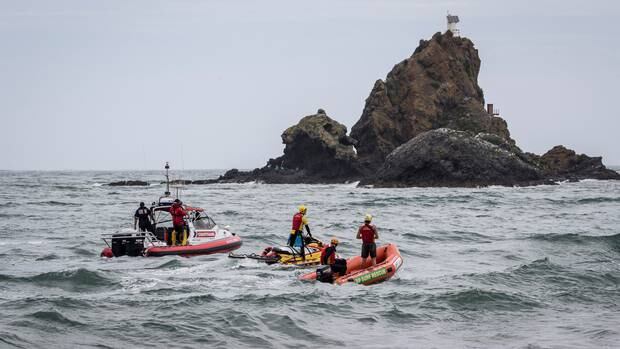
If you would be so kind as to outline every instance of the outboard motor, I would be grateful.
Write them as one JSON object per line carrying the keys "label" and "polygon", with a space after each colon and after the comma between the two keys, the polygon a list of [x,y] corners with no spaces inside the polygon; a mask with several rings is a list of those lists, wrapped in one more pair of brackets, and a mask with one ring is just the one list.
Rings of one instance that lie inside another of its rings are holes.
{"label": "outboard motor", "polygon": [[126,236],[126,234],[113,234],[112,237],[111,244],[112,252],[115,257],[126,255],[126,247],[127,241],[122,238]]}
{"label": "outboard motor", "polygon": [[326,266],[320,266],[316,271],[316,277],[317,281],[327,283],[333,283],[333,273],[330,266],[328,265],[324,265]]}
{"label": "outboard motor", "polygon": [[347,263],[346,259],[338,258],[336,258],[335,261],[332,271],[337,273],[341,276],[347,273]]}
{"label": "outboard motor", "polygon": [[115,257],[126,255],[131,256],[141,256],[143,252],[144,248],[144,234],[113,234],[111,244],[112,252]]}
{"label": "outboard motor", "polygon": [[139,234],[138,236],[133,237],[127,241],[126,250],[127,255],[133,257],[142,255],[144,248],[144,234]]}

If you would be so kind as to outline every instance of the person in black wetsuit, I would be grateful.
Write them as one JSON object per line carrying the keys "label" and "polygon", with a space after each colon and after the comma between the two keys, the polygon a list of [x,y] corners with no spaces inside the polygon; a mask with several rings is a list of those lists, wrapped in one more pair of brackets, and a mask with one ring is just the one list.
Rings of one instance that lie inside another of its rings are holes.
{"label": "person in black wetsuit", "polygon": [[145,203],[140,201],[140,207],[136,211],[134,215],[134,230],[138,224],[140,231],[148,231],[152,232],[153,231],[151,222],[153,218],[152,216],[152,212],[149,208],[145,207]]}

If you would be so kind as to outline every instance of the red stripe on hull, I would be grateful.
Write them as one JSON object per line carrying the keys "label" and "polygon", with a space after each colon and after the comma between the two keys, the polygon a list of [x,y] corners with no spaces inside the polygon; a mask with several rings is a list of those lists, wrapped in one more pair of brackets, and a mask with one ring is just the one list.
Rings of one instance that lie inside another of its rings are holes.
{"label": "red stripe on hull", "polygon": [[145,256],[152,256],[156,257],[160,256],[173,255],[187,256],[229,252],[239,248],[242,244],[241,238],[237,236],[229,238],[223,239],[207,243],[197,245],[179,246],[152,247],[145,250]]}

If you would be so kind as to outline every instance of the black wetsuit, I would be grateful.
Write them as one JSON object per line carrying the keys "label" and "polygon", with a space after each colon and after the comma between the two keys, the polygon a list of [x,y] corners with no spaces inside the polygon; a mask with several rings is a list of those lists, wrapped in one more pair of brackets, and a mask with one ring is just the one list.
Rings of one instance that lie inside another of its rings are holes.
{"label": "black wetsuit", "polygon": [[151,215],[151,210],[145,207],[141,207],[136,210],[134,217],[138,218],[138,222],[139,230],[142,231],[152,231],[152,227],[150,219]]}
{"label": "black wetsuit", "polygon": [[[344,275],[346,272],[346,260],[337,258],[335,258],[336,251],[336,247],[330,244],[325,250],[321,258],[321,263],[325,265],[329,265],[333,273],[339,273],[339,275]],[[334,263],[329,263],[332,254],[334,254]]]}

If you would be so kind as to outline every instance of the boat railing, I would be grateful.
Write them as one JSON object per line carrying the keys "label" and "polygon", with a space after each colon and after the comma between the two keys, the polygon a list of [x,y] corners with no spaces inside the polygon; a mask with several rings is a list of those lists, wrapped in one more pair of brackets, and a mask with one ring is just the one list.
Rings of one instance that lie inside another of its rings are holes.
{"label": "boat railing", "polygon": [[112,240],[118,239],[122,240],[123,239],[127,239],[144,238],[147,243],[151,245],[158,243],[164,243],[156,237],[152,232],[124,232],[126,233],[119,232],[114,233],[110,233],[102,234],[101,237],[108,247],[111,247]]}

